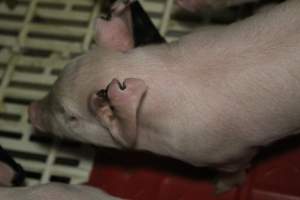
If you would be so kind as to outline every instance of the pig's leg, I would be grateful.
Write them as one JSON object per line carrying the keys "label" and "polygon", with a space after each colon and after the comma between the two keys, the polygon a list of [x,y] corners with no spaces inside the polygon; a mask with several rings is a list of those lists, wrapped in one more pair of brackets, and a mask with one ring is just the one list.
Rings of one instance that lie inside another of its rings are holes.
{"label": "pig's leg", "polygon": [[111,7],[111,11],[112,13],[110,14],[114,14],[118,15],[123,12],[127,12],[127,8],[129,7],[131,3],[135,2],[135,0],[117,0]]}
{"label": "pig's leg", "polygon": [[255,155],[257,154],[258,150],[257,148],[252,148],[243,154],[242,153],[243,156],[235,161],[234,161],[229,164],[222,164],[222,168],[216,168],[219,170],[219,174],[215,183],[215,193],[218,194],[228,191],[234,187],[238,186],[244,183],[246,176],[247,175],[246,170],[250,168],[251,162]]}
{"label": "pig's leg", "polygon": [[143,8],[139,2],[134,0],[119,0],[112,5],[109,15],[112,21],[116,18],[123,18],[123,24],[127,26],[129,31],[128,30],[129,35],[131,32],[133,37],[135,47],[141,46],[149,44],[162,43],[166,42],[164,38],[160,34]]}
{"label": "pig's leg", "polygon": [[243,183],[244,183],[246,176],[246,172],[245,170],[241,170],[233,173],[225,172],[220,172],[215,183],[215,194],[217,195],[228,191],[235,187],[240,185]]}
{"label": "pig's leg", "polygon": [[111,15],[110,19],[106,20],[102,19],[97,19],[95,27],[96,29],[96,43],[100,46],[115,50],[124,52],[134,47],[134,43],[132,23],[132,18],[129,7],[128,3],[122,1],[118,1],[114,3],[111,9]]}

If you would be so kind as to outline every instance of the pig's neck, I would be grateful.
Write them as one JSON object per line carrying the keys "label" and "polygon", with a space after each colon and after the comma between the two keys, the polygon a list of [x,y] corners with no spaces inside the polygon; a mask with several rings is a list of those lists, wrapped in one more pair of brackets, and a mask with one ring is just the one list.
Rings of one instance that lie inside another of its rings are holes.
{"label": "pig's neck", "polygon": [[[170,143],[169,139],[175,139],[174,135],[183,133],[186,127],[188,131],[186,121],[193,116],[192,109],[188,106],[191,102],[192,96],[187,87],[191,88],[196,86],[195,82],[187,79],[195,74],[190,70],[194,67],[197,68],[197,66],[188,66],[184,67],[184,59],[182,59],[181,51],[177,47],[177,43],[172,44],[160,45],[136,49],[131,54],[126,56],[126,66],[120,76],[121,77],[136,77],[145,80],[148,90],[139,110],[138,117],[138,140],[136,148],[142,150],[146,150],[160,154],[167,155],[174,157],[173,153],[178,151],[173,149],[179,147]],[[189,134],[193,132],[192,130]]]}

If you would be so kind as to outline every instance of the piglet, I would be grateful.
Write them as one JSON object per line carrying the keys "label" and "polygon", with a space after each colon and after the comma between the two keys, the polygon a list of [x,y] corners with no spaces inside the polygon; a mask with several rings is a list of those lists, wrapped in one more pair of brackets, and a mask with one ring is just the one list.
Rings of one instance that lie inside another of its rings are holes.
{"label": "piglet", "polygon": [[209,166],[228,173],[238,173],[249,167],[249,163],[260,147],[265,146],[279,139],[298,133],[300,125],[300,70],[299,66],[300,60],[300,0],[291,0],[247,19],[224,27],[212,27],[200,29],[172,43],[151,45],[134,48],[131,25],[128,10],[114,14],[109,22],[99,18],[95,26],[97,46],[68,64],[58,78],[49,94],[42,100],[32,103],[29,114],[33,125],[38,129],[64,137],[98,145],[119,148],[130,148],[138,150],[144,150],[178,159],[196,166]]}

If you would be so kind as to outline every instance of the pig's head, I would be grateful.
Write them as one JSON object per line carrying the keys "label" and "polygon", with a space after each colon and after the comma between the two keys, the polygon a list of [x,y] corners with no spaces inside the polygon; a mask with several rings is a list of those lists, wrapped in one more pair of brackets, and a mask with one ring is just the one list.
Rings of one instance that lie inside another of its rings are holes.
{"label": "pig's head", "polygon": [[133,77],[126,72],[126,75],[122,74],[123,69],[127,54],[129,54],[134,45],[130,20],[128,13],[121,13],[121,15],[115,16],[109,21],[98,19],[95,26],[96,32],[96,47],[92,48],[89,52],[75,59],[65,67],[50,92],[45,98],[30,105],[29,114],[32,123],[34,127],[43,132],[50,132],[56,135],[105,146],[111,146],[115,147],[119,145],[127,147],[135,145],[137,137],[137,121],[139,108],[147,89],[145,82],[141,79]]}

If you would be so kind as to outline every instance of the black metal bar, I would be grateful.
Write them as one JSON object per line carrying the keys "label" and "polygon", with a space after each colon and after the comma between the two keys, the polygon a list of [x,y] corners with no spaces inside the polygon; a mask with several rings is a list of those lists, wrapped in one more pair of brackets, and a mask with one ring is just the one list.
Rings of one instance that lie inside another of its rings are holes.
{"label": "black metal bar", "polygon": [[151,44],[165,43],[166,41],[164,37],[162,37],[157,29],[146,12],[138,1],[134,1],[134,2],[130,4],[130,6],[132,17],[133,30],[135,45],[135,47]]}

